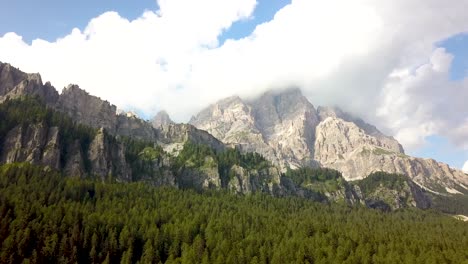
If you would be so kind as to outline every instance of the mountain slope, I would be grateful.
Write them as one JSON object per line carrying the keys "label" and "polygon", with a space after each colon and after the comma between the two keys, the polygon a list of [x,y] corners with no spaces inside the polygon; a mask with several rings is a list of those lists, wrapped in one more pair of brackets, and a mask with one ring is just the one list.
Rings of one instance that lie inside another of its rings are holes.
{"label": "mountain slope", "polygon": [[398,146],[394,144],[390,145],[376,137],[370,135],[353,123],[345,121],[339,118],[332,117],[328,117],[317,126],[317,137],[315,145],[315,159],[320,162],[323,166],[336,169],[342,172],[344,177],[348,180],[356,180],[364,178],[374,172],[381,171],[407,175],[417,183],[434,192],[443,193],[448,193],[452,190],[468,194],[468,176],[462,172],[451,168],[447,165],[430,159],[426,159],[410,157],[399,151]]}

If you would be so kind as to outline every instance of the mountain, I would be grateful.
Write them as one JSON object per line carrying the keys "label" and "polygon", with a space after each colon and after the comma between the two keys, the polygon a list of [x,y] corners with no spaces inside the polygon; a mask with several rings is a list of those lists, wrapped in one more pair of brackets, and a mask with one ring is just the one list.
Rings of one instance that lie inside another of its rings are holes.
{"label": "mountain", "polygon": [[221,100],[203,110],[191,119],[190,123],[199,128],[207,131],[226,144],[238,146],[244,151],[253,151],[261,154],[284,171],[288,168],[298,168],[304,166],[321,166],[335,169],[342,172],[344,178],[349,181],[362,179],[374,172],[380,171],[407,175],[417,184],[429,191],[442,194],[459,193],[468,194],[468,176],[459,170],[454,169],[445,164],[433,160],[410,157],[405,154],[403,148],[399,142],[393,138],[385,135],[374,126],[335,107],[318,107],[317,109],[304,97],[299,89],[289,89],[276,92],[270,91],[253,100],[243,100],[238,97],[232,97]]}
{"label": "mountain", "polygon": [[171,119],[166,111],[163,110],[163,111],[158,112],[154,118],[150,121],[152,125],[154,128],[158,128],[169,125],[174,124],[175,124]]}
{"label": "mountain", "polygon": [[[391,173],[400,173],[420,160],[406,156],[400,144],[392,138],[384,135],[374,127],[335,108],[315,108],[301,93],[299,89],[271,91],[254,100],[245,101],[238,97],[227,98],[207,108],[191,120],[191,124],[174,124],[166,112],[161,112],[149,123],[132,114],[118,113],[114,105],[88,93],[76,85],[68,85],[60,95],[50,83],[43,84],[39,74],[26,74],[8,64],[0,63],[0,164],[25,162],[55,170],[71,177],[90,178],[106,181],[130,182],[142,181],[152,185],[167,185],[183,189],[223,189],[233,193],[246,194],[259,192],[277,196],[296,196],[327,203],[361,204],[385,210],[413,206],[424,208],[431,206],[431,194],[425,191],[430,185],[435,195],[443,191],[431,186],[434,182],[410,173],[404,188],[393,186],[363,193],[360,183],[346,180],[363,178],[380,168],[372,162],[382,155],[384,160],[395,157],[408,160],[399,167],[390,163]],[[438,184],[453,192],[465,192],[456,171],[452,179],[440,174]],[[435,162],[431,170],[451,170]],[[417,172],[425,174],[428,163],[424,163]],[[439,198],[439,207],[451,201]],[[324,165],[342,172],[319,167]],[[455,206],[454,212],[459,212],[459,206]],[[369,156],[366,161],[364,154]]]}
{"label": "mountain", "polygon": [[[117,108],[108,102],[90,94],[75,85],[66,86],[60,95],[49,83],[43,84],[39,74],[26,74],[8,64],[0,64],[1,70],[0,117],[2,121],[0,128],[0,164],[27,162],[39,166],[44,166],[61,172],[69,177],[90,178],[99,179],[103,181],[114,180],[121,182],[143,181],[153,185],[170,185],[178,188],[205,189],[223,189],[242,194],[262,192],[277,196],[298,196],[326,202],[327,198],[315,190],[301,188],[282,176],[280,170],[259,155],[251,153],[241,154],[238,149],[229,148],[210,134],[189,124],[174,124],[166,113],[161,113],[153,120],[153,124],[140,119],[134,115],[122,113],[117,114]],[[354,203],[357,198],[352,197],[347,202]]]}
{"label": "mountain", "polygon": [[207,131],[226,144],[233,146],[237,146],[244,151],[249,152],[254,151],[261,154],[282,169],[309,166],[315,167],[318,165],[313,159],[315,136],[315,128],[320,122],[316,111],[312,104],[302,95],[299,89],[291,89],[280,93],[268,92],[256,100],[245,102],[237,96],[228,98],[210,106],[191,119],[189,123],[199,128]]}

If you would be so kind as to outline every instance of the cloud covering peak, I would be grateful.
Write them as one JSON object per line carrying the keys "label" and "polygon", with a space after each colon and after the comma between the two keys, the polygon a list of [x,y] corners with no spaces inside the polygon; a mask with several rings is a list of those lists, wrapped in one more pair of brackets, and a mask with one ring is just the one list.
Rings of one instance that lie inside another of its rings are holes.
{"label": "cloud covering peak", "polygon": [[158,0],[159,10],[147,11],[137,19],[130,21],[113,12],[107,12],[91,20],[84,30],[75,28],[69,35],[51,42],[38,39],[27,45],[17,33],[8,33],[0,38],[0,59],[30,72],[41,72],[44,80],[50,80],[56,87],[63,87],[70,83],[76,83],[91,93],[111,101],[120,107],[143,111],[150,115],[164,108],[178,121],[187,121],[190,116],[208,104],[225,97],[236,94],[245,97],[255,96],[270,88],[300,87],[313,104],[337,105],[368,120],[399,139],[407,149],[416,148],[424,143],[427,136],[436,134],[447,137],[463,148],[468,149],[468,109],[463,99],[468,97],[468,78],[453,82],[449,77],[453,56],[437,46],[439,42],[456,34],[468,33],[468,1],[410,0],[381,1],[361,0],[294,0],[278,12],[271,21],[258,25],[250,35],[242,39],[219,42],[220,36],[237,21],[251,18],[257,3],[253,0]]}

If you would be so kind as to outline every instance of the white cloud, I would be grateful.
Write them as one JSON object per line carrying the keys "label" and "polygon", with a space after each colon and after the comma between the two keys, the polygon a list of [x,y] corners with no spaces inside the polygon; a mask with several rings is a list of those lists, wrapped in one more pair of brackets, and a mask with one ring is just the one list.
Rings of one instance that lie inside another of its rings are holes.
{"label": "white cloud", "polygon": [[223,97],[231,95],[252,96],[270,88],[299,85],[314,104],[336,104],[367,119],[400,139],[406,148],[414,148],[423,144],[426,136],[436,134],[449,137],[459,145],[468,148],[468,115],[463,98],[468,98],[468,79],[458,82],[450,81],[448,77],[452,56],[444,50],[435,48],[437,42],[468,29],[468,1],[412,0],[379,1],[365,0],[295,0],[277,13],[272,21],[259,25],[251,35],[243,39],[226,41],[222,46],[218,42],[218,37],[236,21],[250,17],[256,4],[255,0],[199,0],[159,0],[160,11],[147,11],[137,20],[129,21],[112,12],[106,13],[92,20],[84,30],[75,29],[68,35],[53,42],[38,40],[29,45],[13,32],[0,38],[0,59],[29,72],[41,72],[44,80],[49,80],[59,88],[71,82],[122,107],[132,107],[149,113],[164,108],[177,120],[185,121],[200,108]]}
{"label": "white cloud", "polygon": [[462,171],[466,173],[468,173],[468,161],[466,161],[463,166]]}
{"label": "white cloud", "polygon": [[412,72],[408,69],[397,70],[398,74],[392,74],[388,79],[383,87],[381,104],[376,115],[386,122],[386,126],[395,131],[396,138],[406,146],[412,148],[419,147],[425,143],[425,137],[436,134],[449,137],[461,147],[468,147],[468,119],[468,109],[464,107],[468,92],[468,82],[449,82],[449,71],[453,56],[446,53],[444,49],[438,48],[432,54],[428,62],[418,67]]}

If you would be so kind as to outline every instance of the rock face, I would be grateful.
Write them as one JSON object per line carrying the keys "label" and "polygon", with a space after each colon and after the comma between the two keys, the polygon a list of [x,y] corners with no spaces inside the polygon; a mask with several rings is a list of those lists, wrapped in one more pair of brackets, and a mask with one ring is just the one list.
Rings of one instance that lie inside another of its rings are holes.
{"label": "rock face", "polygon": [[404,150],[400,143],[392,137],[387,136],[380,132],[376,127],[365,122],[361,119],[352,116],[344,112],[340,109],[336,107],[325,107],[319,106],[317,110],[321,122],[330,117],[353,123],[354,124],[363,131],[363,133],[367,136],[375,138],[374,142],[379,145],[391,150],[391,151],[400,153],[404,153]]}
{"label": "rock face", "polygon": [[119,176],[118,178],[123,181],[131,181],[132,179],[131,171],[125,158],[125,146],[121,143],[114,140],[107,134],[103,128],[101,128],[91,143],[88,151],[88,155],[90,162],[90,173],[99,176],[103,178],[114,175],[115,176]]}
{"label": "rock face", "polygon": [[114,135],[116,131],[117,117],[116,112],[117,108],[106,101],[104,101],[97,97],[89,95],[87,92],[81,89],[76,85],[69,85],[68,87],[64,88],[58,102],[57,106],[58,110],[67,114],[74,120],[79,123],[87,125],[96,128],[102,127]]}
{"label": "rock face", "polygon": [[156,141],[156,133],[155,129],[151,125],[151,124],[143,120],[136,117],[137,116],[130,116],[121,114],[117,116],[117,122],[115,132],[118,135],[130,137],[145,141],[154,142]]}
{"label": "rock face", "polygon": [[254,151],[261,154],[269,160],[283,169],[287,167],[296,168],[302,166],[313,166],[317,164],[313,161],[313,151],[315,136],[315,128],[319,121],[317,113],[314,108],[301,93],[299,89],[291,89],[278,93],[268,92],[256,100],[246,102],[238,97],[232,97],[222,100],[202,111],[189,122],[197,127],[207,131],[227,145],[239,146],[243,151],[248,152]]}
{"label": "rock face", "polygon": [[3,141],[1,157],[1,163],[28,162],[36,164],[46,165],[56,169],[60,169],[60,151],[58,141],[58,129],[55,127],[47,127],[43,124],[34,124],[29,126],[18,126],[9,131]]}

